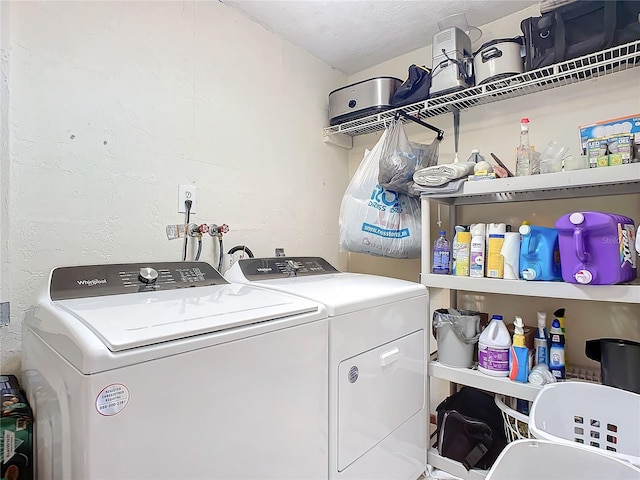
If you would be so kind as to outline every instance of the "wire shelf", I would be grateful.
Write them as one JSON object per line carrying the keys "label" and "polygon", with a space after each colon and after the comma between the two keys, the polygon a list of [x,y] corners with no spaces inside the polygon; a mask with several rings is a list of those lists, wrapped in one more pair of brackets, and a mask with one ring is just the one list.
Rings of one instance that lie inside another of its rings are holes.
{"label": "wire shelf", "polygon": [[325,136],[341,133],[352,137],[382,130],[394,116],[396,111],[402,111],[417,118],[428,118],[448,113],[457,109],[462,110],[486,104],[539,92],[596,78],[640,66],[640,40],[535,70],[429,99],[418,103],[368,116],[323,129]]}

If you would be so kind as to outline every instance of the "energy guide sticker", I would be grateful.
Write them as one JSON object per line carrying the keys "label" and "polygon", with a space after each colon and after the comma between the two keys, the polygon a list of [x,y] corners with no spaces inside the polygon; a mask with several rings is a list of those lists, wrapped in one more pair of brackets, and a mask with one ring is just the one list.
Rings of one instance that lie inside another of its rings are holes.
{"label": "energy guide sticker", "polygon": [[125,408],[129,400],[129,390],[124,384],[113,384],[104,388],[97,396],[95,404],[96,409],[101,415],[108,416],[116,415]]}

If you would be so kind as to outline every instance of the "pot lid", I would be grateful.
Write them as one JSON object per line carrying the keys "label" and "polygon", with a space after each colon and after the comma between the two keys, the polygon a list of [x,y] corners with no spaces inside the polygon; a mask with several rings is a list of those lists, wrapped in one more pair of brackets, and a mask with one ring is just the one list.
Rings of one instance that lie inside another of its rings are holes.
{"label": "pot lid", "polygon": [[516,43],[522,46],[523,42],[523,36],[517,36],[512,38],[507,38],[495,39],[487,42],[482,45],[473,55],[475,56],[483,50],[491,46],[501,43]]}

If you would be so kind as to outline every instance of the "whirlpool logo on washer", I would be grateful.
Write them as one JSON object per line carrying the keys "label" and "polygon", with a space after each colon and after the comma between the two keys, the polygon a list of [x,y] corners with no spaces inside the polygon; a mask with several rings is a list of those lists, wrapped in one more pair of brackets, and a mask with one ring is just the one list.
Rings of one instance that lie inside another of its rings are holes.
{"label": "whirlpool logo on washer", "polygon": [[78,285],[81,286],[93,287],[93,286],[101,284],[106,284],[108,280],[104,279],[93,279],[89,280],[77,280]]}

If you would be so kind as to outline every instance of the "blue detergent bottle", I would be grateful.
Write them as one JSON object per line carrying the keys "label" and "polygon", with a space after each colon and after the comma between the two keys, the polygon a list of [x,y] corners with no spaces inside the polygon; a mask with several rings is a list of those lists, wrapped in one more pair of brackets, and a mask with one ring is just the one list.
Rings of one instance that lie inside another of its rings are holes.
{"label": "blue detergent bottle", "polygon": [[521,235],[520,256],[519,263],[520,277],[526,280],[547,281],[560,281],[562,278],[558,238],[558,231],[554,228],[544,227],[524,224],[518,229]]}

